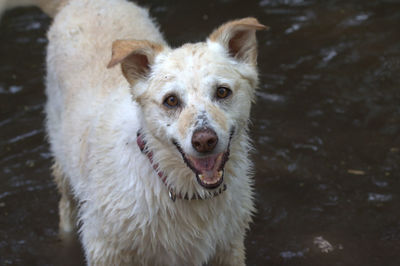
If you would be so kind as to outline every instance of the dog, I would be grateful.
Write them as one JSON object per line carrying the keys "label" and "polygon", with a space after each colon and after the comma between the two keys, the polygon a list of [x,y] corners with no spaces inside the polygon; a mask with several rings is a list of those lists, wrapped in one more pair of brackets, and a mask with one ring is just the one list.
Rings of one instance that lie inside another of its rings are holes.
{"label": "dog", "polygon": [[248,131],[251,104],[255,101],[255,90],[258,84],[256,31],[268,28],[251,17],[230,21],[215,29],[204,42],[186,44],[174,49],[169,46],[146,10],[127,0],[16,0],[3,2],[3,9],[20,4],[35,4],[54,18],[48,33],[46,91],[46,128],[54,161],[53,174],[61,195],[59,204],[60,234],[65,237],[78,230],[88,265],[225,265],[245,265],[244,239],[255,211],[251,160],[249,154],[251,147]]}

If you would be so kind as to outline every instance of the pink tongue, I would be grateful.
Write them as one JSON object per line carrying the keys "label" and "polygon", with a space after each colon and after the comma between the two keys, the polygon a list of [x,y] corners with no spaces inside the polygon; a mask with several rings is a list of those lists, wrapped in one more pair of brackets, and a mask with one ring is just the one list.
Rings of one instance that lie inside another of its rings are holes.
{"label": "pink tongue", "polygon": [[214,167],[218,157],[218,154],[216,155],[204,158],[193,158],[192,156],[191,160],[193,163],[195,168],[201,172],[210,171],[212,171]]}
{"label": "pink tongue", "polygon": [[193,167],[202,175],[202,178],[211,182],[215,181],[219,181],[220,175],[218,175],[218,171],[222,161],[222,157],[223,153],[222,153],[214,155],[203,158],[189,157]]}

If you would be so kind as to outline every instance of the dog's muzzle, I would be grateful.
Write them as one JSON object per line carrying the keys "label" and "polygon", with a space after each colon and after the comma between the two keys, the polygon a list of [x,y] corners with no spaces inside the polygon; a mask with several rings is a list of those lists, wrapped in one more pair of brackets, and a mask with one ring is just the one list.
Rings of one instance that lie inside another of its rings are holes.
{"label": "dog's muzzle", "polygon": [[199,157],[191,156],[185,153],[176,140],[172,141],[181,154],[184,161],[189,168],[195,173],[197,182],[203,187],[207,189],[217,189],[223,182],[225,165],[229,158],[230,144],[234,131],[232,129],[226,151],[216,154],[210,154],[214,149],[218,141],[218,138],[215,132],[209,128],[203,128],[193,132],[192,143],[193,148],[204,156]]}
{"label": "dog's muzzle", "polygon": [[[188,195],[188,193],[176,192],[172,186],[168,184],[167,180],[167,176],[163,172],[158,170],[158,165],[153,163],[153,152],[148,150],[145,140],[139,130],[137,133],[137,137],[136,141],[139,148],[147,157],[153,168],[162,181],[168,189],[168,194],[171,200],[175,202],[176,199],[194,200],[207,199],[217,196],[226,190],[227,188],[226,184],[223,184],[223,186],[217,190],[204,195],[205,196],[200,196],[199,194],[195,194],[191,196]],[[181,150],[180,146],[174,141],[175,145],[181,153],[185,161],[184,153]],[[199,182],[200,177],[196,176]],[[221,177],[221,184],[223,179]]]}

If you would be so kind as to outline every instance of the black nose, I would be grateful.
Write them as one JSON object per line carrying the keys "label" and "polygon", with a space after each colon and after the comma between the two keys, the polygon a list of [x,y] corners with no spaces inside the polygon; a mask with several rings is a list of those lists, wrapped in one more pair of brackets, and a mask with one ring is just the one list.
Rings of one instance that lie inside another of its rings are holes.
{"label": "black nose", "polygon": [[203,128],[195,131],[192,136],[192,145],[195,150],[201,153],[211,152],[215,147],[218,142],[218,138],[216,134],[212,129],[208,128]]}

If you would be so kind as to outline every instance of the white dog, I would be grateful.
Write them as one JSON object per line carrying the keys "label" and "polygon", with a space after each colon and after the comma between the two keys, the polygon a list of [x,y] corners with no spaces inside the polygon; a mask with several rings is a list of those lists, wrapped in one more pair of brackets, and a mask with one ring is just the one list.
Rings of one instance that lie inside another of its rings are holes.
{"label": "white dog", "polygon": [[[13,5],[31,3],[38,5],[55,19],[48,33],[46,94],[48,98],[46,107],[48,135],[55,161],[54,174],[61,193],[60,210],[60,233],[71,234],[78,223],[86,258],[89,265],[229,265],[245,265],[244,238],[254,211],[251,172],[251,163],[248,157],[250,146],[247,132],[251,104],[257,84],[256,45],[255,31],[267,28],[252,17],[229,22],[216,29],[205,42],[184,45],[175,49],[169,47],[145,10],[125,0],[12,0]],[[8,7],[6,0],[1,8]]]}

